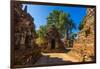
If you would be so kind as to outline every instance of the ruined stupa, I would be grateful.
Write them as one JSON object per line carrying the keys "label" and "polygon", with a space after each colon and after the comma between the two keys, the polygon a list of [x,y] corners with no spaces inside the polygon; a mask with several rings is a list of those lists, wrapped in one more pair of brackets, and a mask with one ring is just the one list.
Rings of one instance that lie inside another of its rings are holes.
{"label": "ruined stupa", "polygon": [[61,40],[60,33],[59,34],[57,27],[56,29],[55,25],[50,25],[52,26],[48,27],[47,32],[47,36],[46,34],[47,40],[47,45],[48,43],[46,50],[48,52],[64,52],[64,48],[63,43]]}

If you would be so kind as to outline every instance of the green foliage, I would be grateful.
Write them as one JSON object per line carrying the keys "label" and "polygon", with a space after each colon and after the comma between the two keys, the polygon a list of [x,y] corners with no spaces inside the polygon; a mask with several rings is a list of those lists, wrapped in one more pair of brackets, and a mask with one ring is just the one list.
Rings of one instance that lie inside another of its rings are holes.
{"label": "green foliage", "polygon": [[40,26],[39,30],[37,31],[38,37],[36,40],[36,42],[38,45],[42,45],[46,43],[47,41],[45,37],[46,37],[47,29],[47,25],[43,25],[45,26]]}
{"label": "green foliage", "polygon": [[64,13],[63,11],[55,10],[54,10],[48,15],[47,20],[47,27],[53,24],[54,25],[55,25],[58,30],[61,34],[63,36],[65,36],[69,30],[70,32],[74,27],[75,29],[75,25],[73,21],[70,17],[70,14],[68,13]]}
{"label": "green foliage", "polygon": [[58,23],[59,23],[59,16],[61,12],[62,11],[54,10],[48,15],[47,20],[47,26],[54,24],[54,25]]}
{"label": "green foliage", "polygon": [[39,45],[42,45],[47,43],[47,40],[45,38],[41,37],[40,37],[36,39],[36,43]]}
{"label": "green foliage", "polygon": [[38,36],[41,37],[45,37],[46,35],[47,30],[47,26],[45,24],[44,26],[40,26],[40,28],[37,32]]}
{"label": "green foliage", "polygon": [[[72,31],[72,30],[76,28],[75,24],[71,18],[69,13],[66,13],[62,11],[57,10],[53,10],[47,17],[47,25],[41,26],[39,27],[41,28],[37,31],[38,37],[45,38],[47,32],[47,28],[53,25],[55,25],[55,27],[59,30],[57,31],[61,34],[62,38],[67,37],[65,36],[70,37],[67,35],[70,35]],[[40,41],[40,43],[41,43],[41,42]]]}

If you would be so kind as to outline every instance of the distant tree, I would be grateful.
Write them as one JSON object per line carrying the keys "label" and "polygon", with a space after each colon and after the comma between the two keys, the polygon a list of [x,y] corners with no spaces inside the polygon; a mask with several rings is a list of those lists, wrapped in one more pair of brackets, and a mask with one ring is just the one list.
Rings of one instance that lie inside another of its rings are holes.
{"label": "distant tree", "polygon": [[40,46],[44,45],[48,42],[47,41],[44,37],[39,37],[36,39],[36,43]]}
{"label": "distant tree", "polygon": [[45,24],[44,26],[40,26],[39,30],[37,31],[38,37],[45,37],[46,35],[47,30],[47,26]]}
{"label": "distant tree", "polygon": [[64,13],[63,11],[55,10],[54,10],[48,15],[47,20],[47,27],[53,24],[53,26],[54,24],[60,33],[61,33],[62,37],[63,37],[67,36],[68,38],[69,32],[70,30],[71,32],[74,27],[75,29],[75,24],[74,23],[70,17],[70,14],[68,13]]}
{"label": "distant tree", "polygon": [[[76,29],[76,26],[72,19],[69,19],[67,25],[66,24],[67,30],[66,34],[67,32],[67,38],[69,39],[71,38],[70,37],[73,33],[73,31],[71,30]],[[68,38],[68,37],[69,37],[69,38]]]}
{"label": "distant tree", "polygon": [[47,27],[46,25],[42,25],[44,26],[40,26],[39,30],[37,30],[38,39],[37,37],[36,42],[39,46],[45,45],[43,44],[47,43],[47,41],[45,37],[46,37]]}

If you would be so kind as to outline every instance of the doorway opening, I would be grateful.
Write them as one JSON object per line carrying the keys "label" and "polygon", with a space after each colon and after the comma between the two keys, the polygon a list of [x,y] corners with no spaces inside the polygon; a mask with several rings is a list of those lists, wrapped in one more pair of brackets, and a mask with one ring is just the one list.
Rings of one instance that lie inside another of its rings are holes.
{"label": "doorway opening", "polygon": [[51,42],[51,49],[55,49],[55,39],[52,39]]}

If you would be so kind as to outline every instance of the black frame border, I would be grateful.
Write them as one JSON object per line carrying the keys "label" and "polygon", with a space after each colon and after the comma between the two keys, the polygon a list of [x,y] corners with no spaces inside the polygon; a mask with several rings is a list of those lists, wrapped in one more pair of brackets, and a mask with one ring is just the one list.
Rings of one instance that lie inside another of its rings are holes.
{"label": "black frame border", "polygon": [[[96,63],[96,56],[97,58],[96,53],[96,6],[94,5],[87,5],[75,4],[61,3],[57,3],[47,2],[43,2],[29,1],[11,1],[10,4],[10,15],[11,13],[10,20],[11,20],[10,27],[10,32],[11,30],[10,35],[10,40],[11,38],[10,43],[11,50],[10,53],[10,68],[22,68],[35,67],[41,67],[52,66],[56,66],[69,65],[76,65],[87,64]],[[39,5],[43,5],[56,6],[63,6],[76,7],[80,7],[84,8],[82,7],[87,8],[85,7],[90,8],[95,8],[95,18],[94,22],[95,20],[94,31],[94,39],[95,51],[94,49],[95,53],[95,60],[90,62],[78,62],[66,64],[62,64],[50,65],[39,65],[35,66],[29,65],[31,66],[28,65],[27,67],[27,65],[23,67],[23,66],[14,67],[13,63],[14,57],[14,23],[13,19],[14,15],[13,17],[13,11],[12,13],[13,9],[13,4],[15,3],[18,2],[24,4],[30,4]]]}

